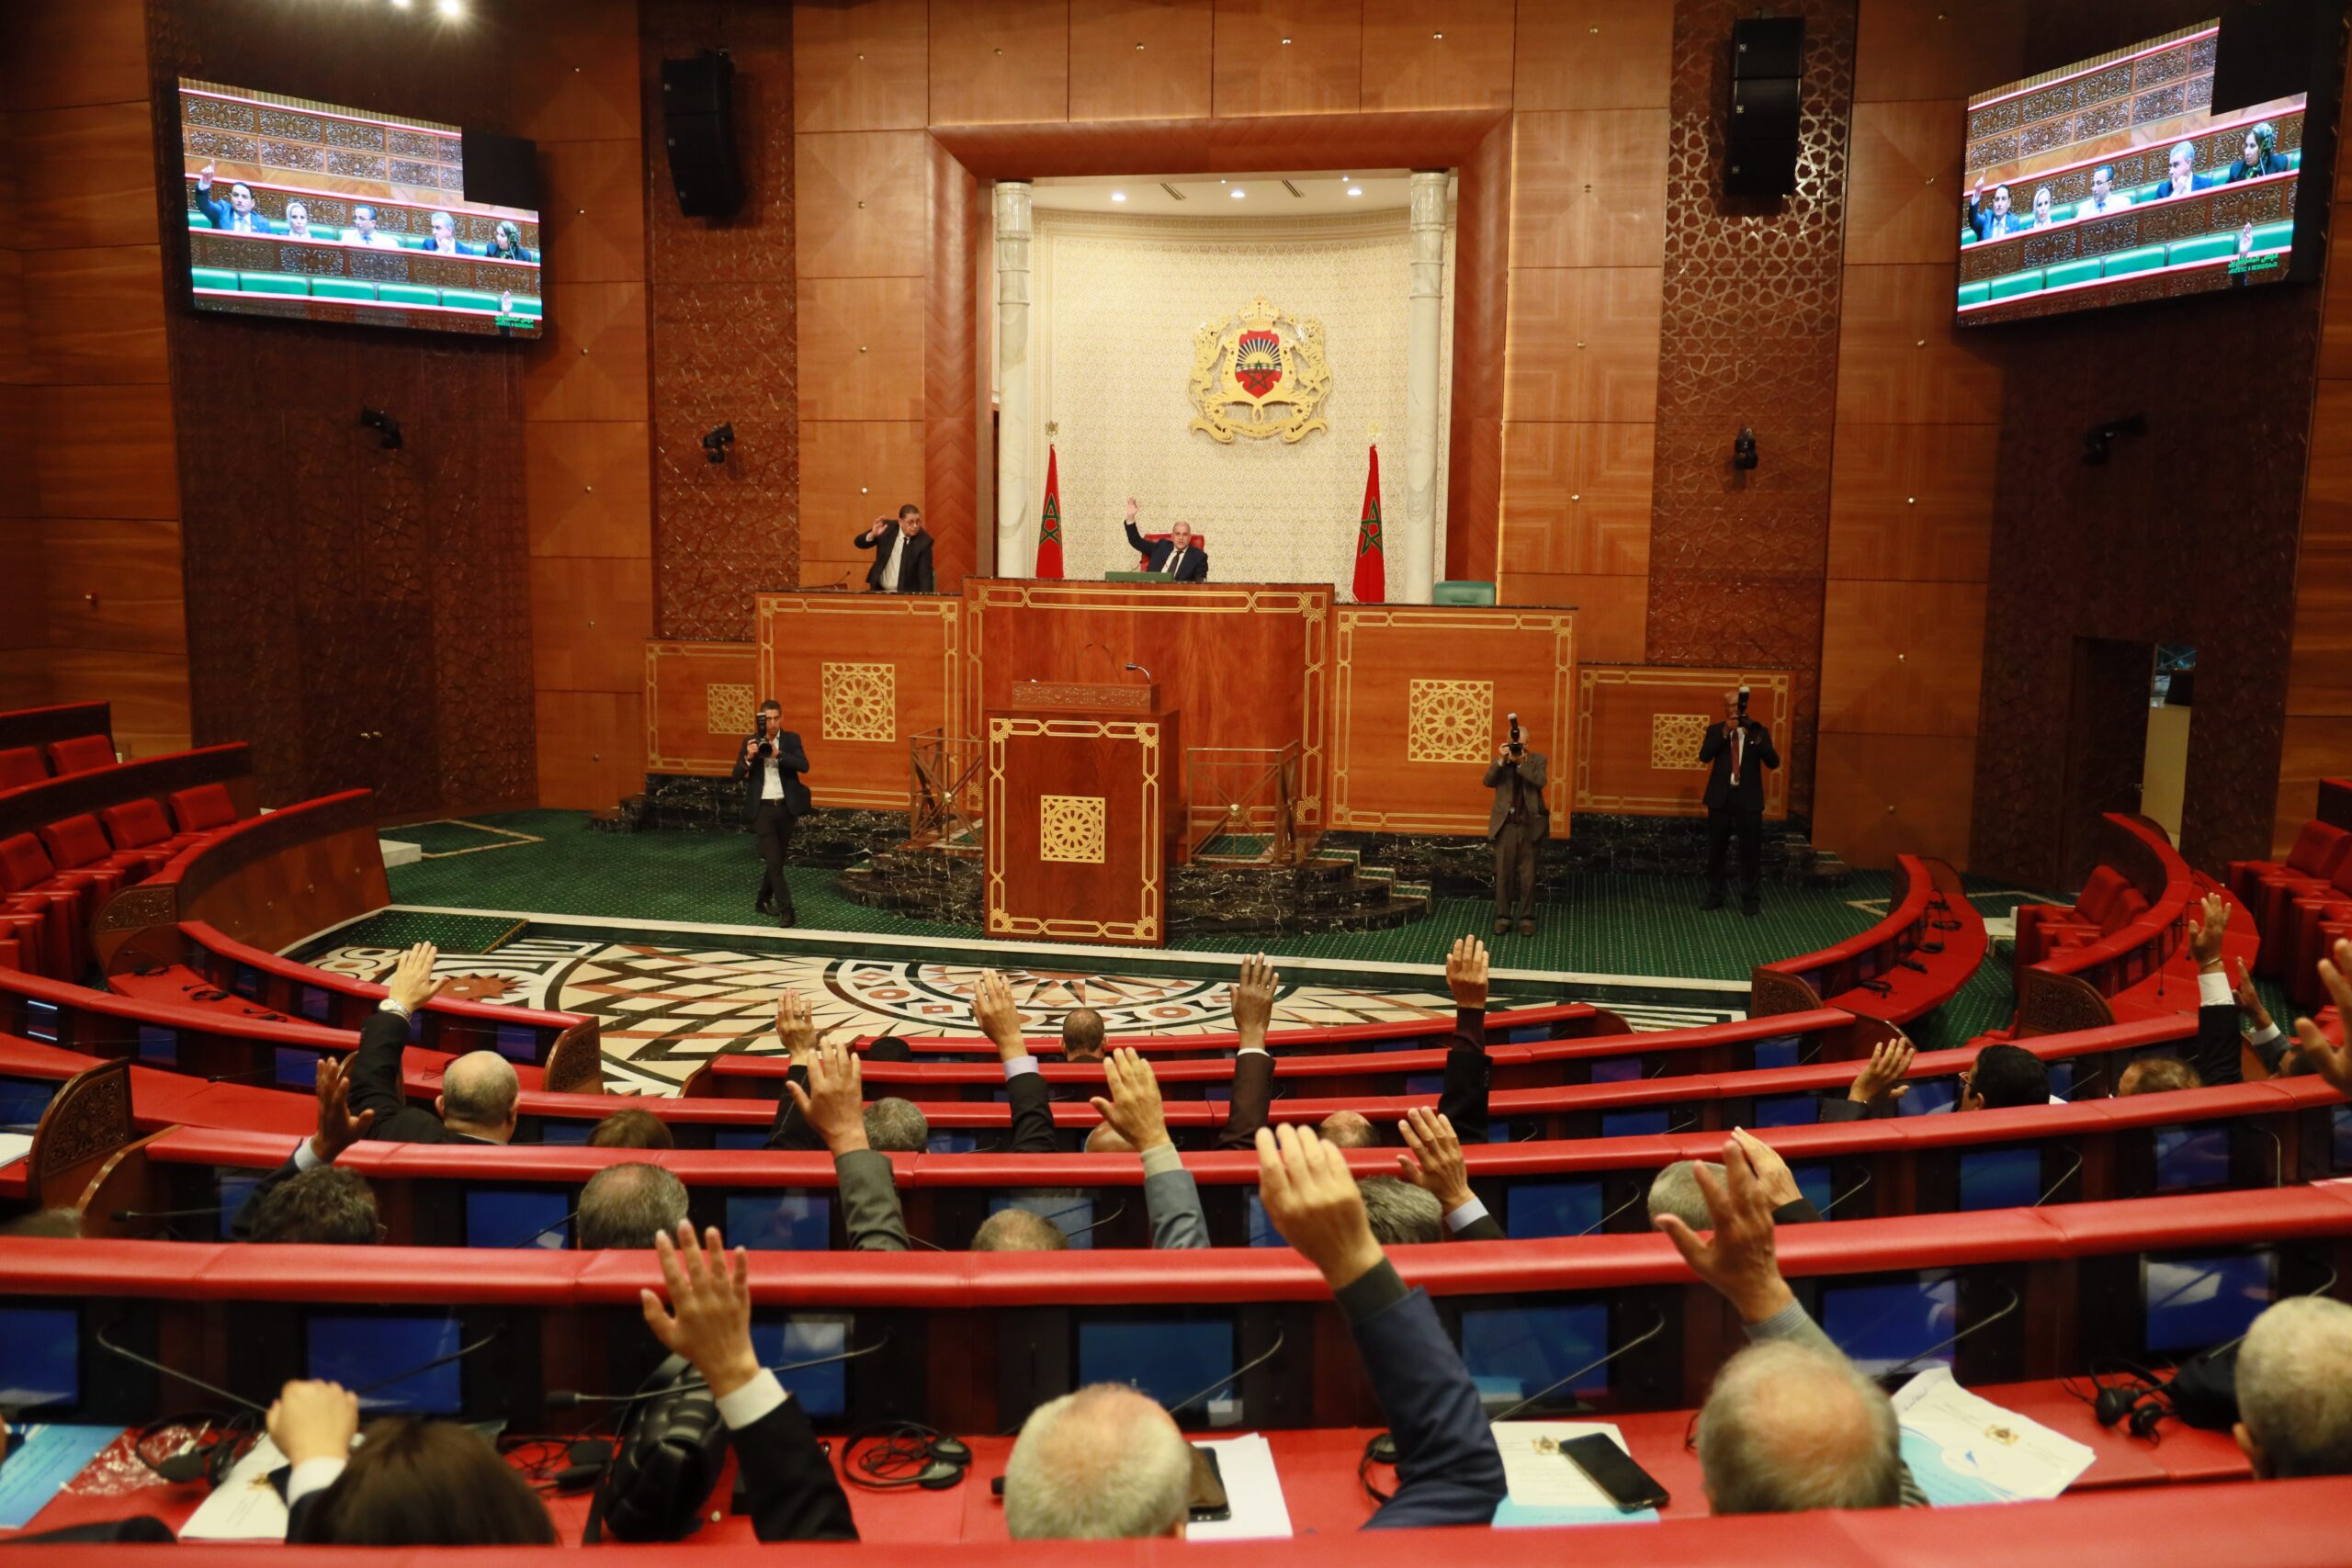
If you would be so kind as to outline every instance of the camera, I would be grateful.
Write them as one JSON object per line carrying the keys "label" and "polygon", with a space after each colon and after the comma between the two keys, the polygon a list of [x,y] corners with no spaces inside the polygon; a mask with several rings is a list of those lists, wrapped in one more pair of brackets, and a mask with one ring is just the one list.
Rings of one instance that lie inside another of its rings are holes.
{"label": "camera", "polygon": [[1512,712],[1508,715],[1509,728],[1509,750],[1514,757],[1523,754],[1524,750],[1520,723],[1516,713]]}
{"label": "camera", "polygon": [[1750,694],[1750,688],[1745,683],[1736,688],[1736,702],[1737,720],[1744,726],[1747,723]]}

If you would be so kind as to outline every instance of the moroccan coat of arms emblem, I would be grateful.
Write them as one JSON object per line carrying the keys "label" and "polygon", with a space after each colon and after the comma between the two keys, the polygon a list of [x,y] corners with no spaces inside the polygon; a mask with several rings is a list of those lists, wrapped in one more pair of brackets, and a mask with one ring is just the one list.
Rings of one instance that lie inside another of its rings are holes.
{"label": "moroccan coat of arms emblem", "polygon": [[1234,316],[1196,328],[1189,396],[1196,412],[1187,428],[1205,433],[1220,443],[1230,443],[1237,435],[1259,440],[1276,436],[1295,444],[1312,431],[1329,429],[1328,421],[1318,416],[1330,388],[1331,373],[1324,353],[1322,323],[1317,320],[1285,315],[1261,296]]}

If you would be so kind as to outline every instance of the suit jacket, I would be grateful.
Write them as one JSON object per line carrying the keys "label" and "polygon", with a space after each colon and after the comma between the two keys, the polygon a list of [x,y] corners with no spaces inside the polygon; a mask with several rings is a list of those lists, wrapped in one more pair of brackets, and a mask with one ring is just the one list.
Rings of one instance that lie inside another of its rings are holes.
{"label": "suit jacket", "polygon": [[868,1149],[849,1152],[835,1159],[837,1187],[843,1208],[844,1223],[852,1249],[904,1252],[911,1249],[904,1225],[902,1209],[895,1190],[894,1172],[888,1155]]}
{"label": "suit jacket", "polygon": [[1267,1124],[1272,1090],[1273,1063],[1270,1053],[1254,1051],[1236,1056],[1227,1119],[1215,1138],[1213,1147],[1223,1150],[1253,1148],[1256,1131]]}
{"label": "suit jacket", "polygon": [[844,1491],[799,1399],[788,1398],[757,1420],[729,1433],[745,1492],[750,1499],[756,1539],[764,1543],[806,1540],[855,1540],[859,1537]]}
{"label": "suit jacket", "polygon": [[[898,592],[904,593],[934,593],[933,539],[927,528],[922,534],[910,536],[901,558]],[[875,550],[876,558],[865,577],[871,590],[881,592],[889,554],[901,531],[894,520],[877,538],[869,538],[862,529],[853,539],[856,548]]]}
{"label": "suit jacket", "polygon": [[2284,155],[2274,152],[2266,155],[2258,164],[2249,164],[2242,158],[2233,163],[2223,175],[2221,183],[2235,183],[2261,176],[2289,172],[2290,164]]}
{"label": "suit jacket", "polygon": [[1972,205],[1963,220],[1981,240],[1987,240],[2024,231],[2026,220],[2014,209],[1996,219],[1988,202],[1980,207]]}
{"label": "suit jacket", "polygon": [[1548,809],[1541,794],[1547,781],[1547,761],[1544,754],[1529,750],[1511,766],[1498,761],[1488,764],[1483,782],[1495,792],[1487,835],[1490,841],[1499,836],[1512,806],[1512,781],[1514,773],[1524,789],[1531,820],[1540,825],[1539,831],[1548,832]]}
{"label": "suit jacket", "polygon": [[1058,1152],[1056,1129],[1050,1108],[1050,1089],[1041,1074],[1033,1071],[1013,1076],[1008,1081],[1012,1141],[1010,1152],[1025,1154]]}
{"label": "suit jacket", "polygon": [[1736,810],[1761,812],[1764,803],[1763,770],[1781,765],[1767,726],[1750,719],[1748,725],[1740,781],[1736,788],[1730,784],[1731,749],[1720,723],[1710,725],[1699,754],[1699,761],[1713,764],[1703,796],[1703,804],[1710,808],[1727,806]]}
{"label": "suit jacket", "polygon": [[1171,1145],[1155,1151],[1145,1161],[1146,1174],[1143,1189],[1152,1237],[1151,1247],[1159,1250],[1205,1248],[1211,1245],[1195,1180]]}
{"label": "suit jacket", "polygon": [[[1148,540],[1140,532],[1131,519],[1124,525],[1128,543],[1147,560],[1147,570],[1157,571],[1165,570],[1175,547],[1171,540]],[[1187,549],[1184,559],[1175,573],[1175,580],[1184,581],[1203,581],[1208,576],[1208,556],[1196,540]]]}
{"label": "suit jacket", "polygon": [[[776,749],[785,807],[795,818],[808,814],[813,807],[812,798],[798,775],[810,768],[799,736],[795,732],[779,728],[769,737]],[[765,760],[755,758],[746,761],[739,746],[732,777],[745,790],[741,817],[747,824],[756,816],[764,778]],[[747,742],[757,741],[756,734],[745,738]]]}
{"label": "suit jacket", "polygon": [[[208,189],[199,188],[197,193],[198,202],[215,230],[221,231],[241,231],[232,229],[236,216],[226,200],[212,196]],[[250,215],[251,229],[245,231],[266,234],[274,231],[271,222],[257,209]]]}
{"label": "suit jacket", "polygon": [[402,1056],[408,1041],[408,1022],[396,1013],[379,1010],[362,1028],[359,1045],[348,1066],[348,1109],[353,1115],[373,1109],[377,1116],[367,1136],[376,1140],[435,1144],[487,1144],[485,1140],[450,1131],[432,1111],[406,1102],[401,1076]]}
{"label": "suit jacket", "polygon": [[1386,1260],[1337,1293],[1337,1301],[1350,1322],[1363,1368],[1396,1443],[1399,1486],[1365,1528],[1400,1528],[1487,1524],[1508,1490],[1502,1464],[1475,1385],[1424,1291],[1408,1289]]}

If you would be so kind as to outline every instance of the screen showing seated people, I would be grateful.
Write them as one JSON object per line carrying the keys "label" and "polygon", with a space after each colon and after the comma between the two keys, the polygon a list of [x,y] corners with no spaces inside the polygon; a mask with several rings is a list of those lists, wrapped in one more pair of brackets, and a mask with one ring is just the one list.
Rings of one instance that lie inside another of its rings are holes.
{"label": "screen showing seated people", "polygon": [[[1609,1308],[1605,1303],[1531,1303],[1464,1308],[1460,1314],[1462,1359],[1487,1408],[1507,1408],[1600,1359],[1609,1351]],[[1608,1386],[1608,1367],[1595,1367],[1549,1397],[1564,1404],[1574,1395],[1604,1393]]]}
{"label": "screen showing seated people", "polygon": [[778,1380],[813,1419],[840,1417],[847,1412],[849,1362],[836,1360],[820,1366],[802,1367],[798,1364],[839,1356],[848,1349],[851,1318],[845,1314],[801,1314],[780,1320],[754,1320],[751,1329],[754,1352],[763,1367],[773,1369],[793,1367],[798,1370],[777,1371]]}
{"label": "screen showing seated people", "polygon": [[31,1306],[0,1309],[0,1408],[12,1412],[49,1406],[71,1406],[80,1404],[78,1314],[72,1307]]}
{"label": "screen showing seated people", "polygon": [[2245,1333],[2256,1317],[2275,1300],[2276,1257],[2267,1250],[2243,1253],[2143,1260],[2143,1271],[2146,1349],[2153,1353],[2196,1352],[2223,1344]]}
{"label": "screen showing seated people", "polygon": [[1947,1273],[1880,1283],[1824,1286],[1820,1326],[1865,1375],[1875,1375],[1903,1367],[1951,1364],[1950,1348],[1925,1355],[1957,1333],[1957,1280]]}
{"label": "screen showing seated people", "polygon": [[1981,323],[2272,284],[2286,278],[2295,242],[2298,176],[2304,152],[2305,93],[2216,112],[2212,108],[2219,22],[2206,22],[1972,96],[1955,231],[1959,250],[1957,316],[1962,323]]}
{"label": "screen showing seated people", "polygon": [[[1210,1386],[1235,1371],[1236,1324],[1227,1316],[1205,1318],[1121,1318],[1081,1319],[1077,1325],[1079,1386],[1110,1382],[1137,1388],[1170,1409],[1179,1420],[1227,1426],[1239,1420],[1239,1395],[1234,1385]],[[1179,1412],[1177,1403],[1191,1400],[1193,1404]]]}
{"label": "screen showing seated people", "polygon": [[541,226],[537,210],[469,198],[461,128],[185,78],[179,84],[181,176],[194,301],[203,310],[535,338],[542,324]]}
{"label": "screen showing seated people", "polygon": [[459,1351],[461,1325],[455,1317],[440,1314],[380,1314],[314,1313],[306,1321],[307,1377],[341,1383],[356,1394],[362,1416],[387,1414],[455,1415],[462,1408],[462,1363],[452,1359],[436,1366],[426,1365]]}

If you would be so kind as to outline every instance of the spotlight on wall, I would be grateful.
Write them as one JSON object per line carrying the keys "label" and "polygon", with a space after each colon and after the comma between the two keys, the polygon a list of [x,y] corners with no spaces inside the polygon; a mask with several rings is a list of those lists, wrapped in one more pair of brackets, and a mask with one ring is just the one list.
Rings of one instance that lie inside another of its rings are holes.
{"label": "spotlight on wall", "polygon": [[1732,461],[1734,468],[1751,471],[1758,466],[1758,454],[1757,439],[1752,428],[1743,427],[1735,438]]}
{"label": "spotlight on wall", "polygon": [[465,10],[464,0],[437,0],[436,9],[443,17],[455,18],[462,17]]}
{"label": "spotlight on wall", "polygon": [[377,431],[380,436],[380,447],[384,450],[399,450],[403,446],[404,441],[401,424],[392,415],[378,410],[363,408],[359,415],[360,426]]}
{"label": "spotlight on wall", "polygon": [[727,461],[727,448],[733,445],[736,438],[732,425],[730,421],[714,428],[701,437],[701,444],[706,450],[707,461],[714,466]]}
{"label": "spotlight on wall", "polygon": [[2086,465],[2101,465],[2108,462],[2111,442],[2120,437],[2143,435],[2148,429],[2144,414],[2135,412],[2091,428],[2086,432],[2083,460]]}

